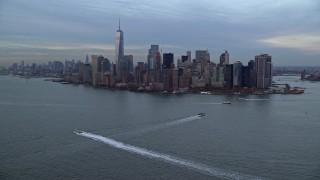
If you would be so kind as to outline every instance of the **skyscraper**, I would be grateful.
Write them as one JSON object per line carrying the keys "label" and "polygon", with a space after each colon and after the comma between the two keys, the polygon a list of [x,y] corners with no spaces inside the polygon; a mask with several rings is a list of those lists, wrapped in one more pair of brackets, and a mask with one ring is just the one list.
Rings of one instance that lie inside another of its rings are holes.
{"label": "skyscraper", "polygon": [[270,87],[272,84],[272,69],[271,56],[270,56],[267,54],[261,54],[263,55],[259,55],[255,56],[255,68],[256,80],[256,84],[257,88],[260,88],[264,89]]}
{"label": "skyscraper", "polygon": [[173,65],[174,57],[175,56],[171,53],[164,53],[163,56],[163,66],[162,64],[163,69],[171,69]]}
{"label": "skyscraper", "polygon": [[123,77],[125,73],[125,69],[124,52],[124,47],[123,32],[120,27],[120,19],[119,22],[119,28],[116,33],[116,39],[115,56],[116,67],[117,77],[118,81],[122,81]]}
{"label": "skyscraper", "polygon": [[101,57],[100,60],[98,55],[92,55],[92,59],[91,57],[92,63],[92,82],[94,86],[99,85],[97,84],[101,83]]}
{"label": "skyscraper", "polygon": [[186,55],[182,55],[181,58],[181,62],[184,63],[188,61],[188,56]]}
{"label": "skyscraper", "polygon": [[224,77],[225,81],[225,87],[230,89],[233,88],[233,64],[227,64],[225,68],[225,79]]}
{"label": "skyscraper", "polygon": [[255,74],[254,70],[255,72],[255,64],[254,60],[250,60],[248,63],[248,66],[250,70],[250,86],[248,87],[256,87],[255,83],[256,85],[255,78],[256,80]]}
{"label": "skyscraper", "polygon": [[236,61],[233,65],[233,87],[242,87],[242,63],[240,61]]}
{"label": "skyscraper", "polygon": [[191,55],[191,51],[187,51],[188,60],[188,64],[191,65],[192,61]]}
{"label": "skyscraper", "polygon": [[225,53],[222,53],[220,57],[220,67],[225,67],[225,65],[229,64],[229,55],[226,49]]}
{"label": "skyscraper", "polygon": [[205,68],[210,61],[210,52],[209,54],[208,50],[199,50],[195,51],[195,54],[196,62],[199,66],[200,67],[199,72],[200,72],[200,76],[202,76],[205,70]]}
{"label": "skyscraper", "polygon": [[208,62],[210,61],[210,55],[208,51],[206,50],[198,50],[195,52],[196,56],[196,61],[197,63]]}
{"label": "skyscraper", "polygon": [[252,88],[250,87],[252,87],[251,78],[250,71],[250,67],[248,66],[242,66],[242,87]]}
{"label": "skyscraper", "polygon": [[128,73],[132,73],[133,71],[133,55],[126,55],[124,56],[124,60],[126,63],[126,72]]}
{"label": "skyscraper", "polygon": [[[154,70],[158,68],[158,69],[161,67],[157,67],[159,64],[158,59],[160,58],[159,45],[151,45],[151,47],[148,52],[148,70],[150,73],[150,70]],[[161,62],[160,63],[161,65]]]}
{"label": "skyscraper", "polygon": [[86,58],[85,64],[89,64],[89,58],[87,53]]}
{"label": "skyscraper", "polygon": [[110,74],[110,67],[111,65],[109,60],[100,55],[98,58],[101,65],[101,83],[103,84],[105,81],[105,76],[106,74]]}

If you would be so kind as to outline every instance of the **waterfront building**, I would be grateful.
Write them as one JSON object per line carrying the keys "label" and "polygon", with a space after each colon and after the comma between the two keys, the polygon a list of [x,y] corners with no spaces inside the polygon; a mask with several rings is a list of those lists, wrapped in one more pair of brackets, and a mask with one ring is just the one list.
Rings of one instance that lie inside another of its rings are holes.
{"label": "waterfront building", "polygon": [[250,70],[250,81],[251,87],[256,87],[256,82],[255,78],[256,80],[255,75],[255,69],[254,71],[255,67],[255,63],[254,60],[250,60],[248,63],[248,66]]}
{"label": "waterfront building", "polygon": [[191,88],[205,88],[206,84],[205,79],[201,77],[200,78],[197,76],[192,76],[191,79]]}
{"label": "waterfront building", "polygon": [[178,90],[179,88],[179,70],[177,69],[173,69],[171,70],[172,78],[172,89],[174,90]]}
{"label": "waterfront building", "polygon": [[210,79],[211,81],[211,86],[214,87],[223,87],[224,83],[224,77],[225,79],[224,71],[224,67],[221,67],[217,66],[212,68],[212,75]]}
{"label": "waterfront building", "polygon": [[233,64],[227,64],[225,68],[225,87],[231,89],[233,88]]}
{"label": "waterfront building", "polygon": [[83,72],[83,83],[88,84],[92,84],[92,68],[90,64],[89,63],[85,63],[84,65]]}
{"label": "waterfront building", "polygon": [[134,69],[134,75],[133,73],[134,78],[134,81],[135,85],[139,85],[143,83],[143,76],[144,74],[143,67],[142,67],[138,65],[138,67],[137,65]]}
{"label": "waterfront building", "polygon": [[110,74],[110,70],[111,72],[110,67],[111,65],[109,60],[100,55],[98,59],[100,60],[101,64],[101,83],[104,84],[105,84],[106,80],[105,79],[107,74],[111,75]]}
{"label": "waterfront building", "polygon": [[70,81],[75,84],[79,84],[80,82],[80,80],[79,73],[72,73]]}
{"label": "waterfront building", "polygon": [[210,79],[212,74],[212,70],[214,65],[213,63],[207,62],[204,67],[203,70],[203,72],[202,77],[204,78],[206,85],[210,85]]}
{"label": "waterfront building", "polygon": [[263,54],[255,56],[255,69],[256,87],[258,88],[265,89],[269,88],[272,84],[272,65],[271,61],[272,57],[267,54]]}
{"label": "waterfront building", "polygon": [[110,72],[106,72],[105,74],[104,72],[103,82],[102,82],[105,86],[110,87],[112,86],[112,77]]}
{"label": "waterfront building", "polygon": [[123,78],[125,74],[125,66],[126,64],[124,60],[124,39],[123,32],[120,27],[120,19],[119,21],[119,28],[116,33],[116,41],[115,54],[116,72],[117,80],[121,82],[123,81]]}
{"label": "waterfront building", "polygon": [[242,63],[240,61],[236,61],[233,65],[233,87],[236,88],[242,87]]}
{"label": "waterfront building", "polygon": [[165,91],[171,91],[172,89],[172,73],[171,69],[163,69],[163,87]]}
{"label": "waterfront building", "polygon": [[148,74],[143,74],[143,84],[148,85],[150,81],[149,78]]}
{"label": "waterfront building", "polygon": [[91,62],[92,60],[92,84],[95,86],[99,84],[100,84],[101,80],[101,64],[102,58],[98,58],[100,57],[97,55],[92,55]]}
{"label": "waterfront building", "polygon": [[179,89],[183,89],[188,90],[190,86],[190,77],[188,75],[184,74],[180,76],[179,77]]}
{"label": "waterfront building", "polygon": [[220,59],[220,66],[223,67],[225,67],[228,63],[229,65],[229,55],[227,51],[227,49],[225,52],[221,54]]}
{"label": "waterfront building", "polygon": [[218,67],[218,79],[217,80],[218,82],[223,84],[224,83],[224,79],[225,69],[224,67]]}
{"label": "waterfront building", "polygon": [[251,88],[252,86],[251,80],[250,67],[248,66],[242,66],[242,87],[244,87]]}
{"label": "waterfront building", "polygon": [[213,67],[211,77],[209,78],[211,78],[210,82],[211,80],[211,85],[214,86],[218,81],[218,74],[219,76],[218,72],[218,68],[217,67]]}

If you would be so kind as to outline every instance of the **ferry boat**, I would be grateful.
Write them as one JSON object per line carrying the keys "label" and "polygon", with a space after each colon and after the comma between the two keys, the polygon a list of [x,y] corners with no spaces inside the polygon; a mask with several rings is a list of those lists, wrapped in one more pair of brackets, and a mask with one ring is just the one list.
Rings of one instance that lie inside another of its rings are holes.
{"label": "ferry boat", "polygon": [[304,92],[304,90],[300,89],[292,89],[294,90],[289,90],[289,93],[292,94],[303,94]]}
{"label": "ferry boat", "polygon": [[203,113],[199,113],[198,116],[200,117],[204,117],[206,114],[202,112]]}

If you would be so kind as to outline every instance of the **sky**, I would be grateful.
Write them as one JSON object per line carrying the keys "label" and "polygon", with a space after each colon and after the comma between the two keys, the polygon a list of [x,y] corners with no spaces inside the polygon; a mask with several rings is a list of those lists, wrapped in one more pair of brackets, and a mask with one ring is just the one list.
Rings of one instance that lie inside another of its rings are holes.
{"label": "sky", "polygon": [[124,33],[124,42],[125,54],[133,54],[135,62],[142,61],[146,62],[148,50],[151,44],[159,44],[163,53],[174,53],[175,59],[189,51],[195,56],[195,50],[208,50],[211,56],[211,61],[219,63],[219,57],[226,49],[229,53],[231,63],[240,60],[245,64],[255,56],[264,53],[271,55],[274,66],[306,66],[320,65],[320,0],[314,0],[187,0],[67,0],[0,0],[0,65],[9,65],[16,62],[20,63],[23,59],[26,63],[44,63],[55,60],[85,60],[86,55],[98,54],[106,57],[113,62],[115,57],[115,36],[118,25],[119,17],[121,21],[121,28]]}

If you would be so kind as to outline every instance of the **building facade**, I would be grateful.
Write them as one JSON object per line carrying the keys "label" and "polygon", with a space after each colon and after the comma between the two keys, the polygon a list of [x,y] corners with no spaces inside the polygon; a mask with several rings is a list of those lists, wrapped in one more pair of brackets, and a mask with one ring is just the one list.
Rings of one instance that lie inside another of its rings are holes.
{"label": "building facade", "polygon": [[159,49],[159,45],[151,45],[151,47],[148,51],[147,63],[148,65],[148,71],[158,69],[162,68],[161,67],[157,67],[161,64],[161,59],[159,55],[160,53]]}
{"label": "building facade", "polygon": [[228,64],[227,66],[226,64],[225,71],[225,87],[231,89],[233,88],[233,64]]}
{"label": "building facade", "polygon": [[240,61],[236,61],[233,65],[233,86],[234,88],[238,88],[242,87],[242,63]]}
{"label": "building facade", "polygon": [[261,54],[263,55],[259,55],[255,56],[255,73],[256,83],[256,87],[260,89],[264,89],[269,88],[272,84],[272,63],[271,61],[272,57],[267,54]]}
{"label": "building facade", "polygon": [[171,53],[164,53],[163,56],[163,62],[162,69],[170,69],[174,67],[172,67],[174,59],[174,55]]}
{"label": "building facade", "polygon": [[92,60],[92,84],[95,86],[99,84],[100,84],[101,80],[101,62],[102,62],[98,55],[92,55],[91,62]]}
{"label": "building facade", "polygon": [[220,57],[220,66],[223,67],[225,67],[228,63],[229,65],[229,55],[226,49],[225,53],[222,53]]}

